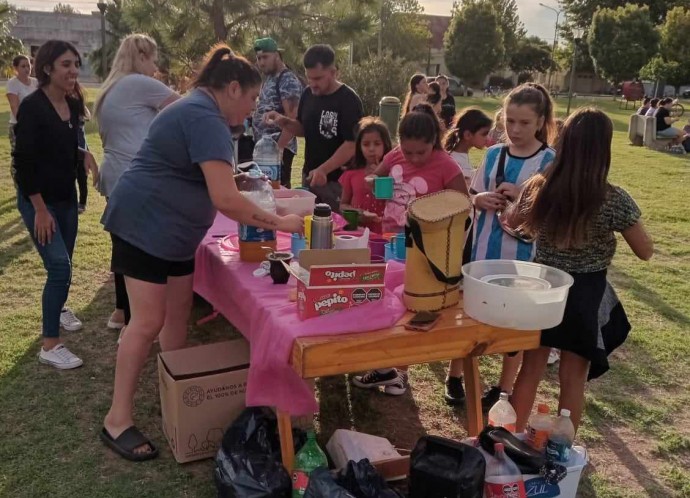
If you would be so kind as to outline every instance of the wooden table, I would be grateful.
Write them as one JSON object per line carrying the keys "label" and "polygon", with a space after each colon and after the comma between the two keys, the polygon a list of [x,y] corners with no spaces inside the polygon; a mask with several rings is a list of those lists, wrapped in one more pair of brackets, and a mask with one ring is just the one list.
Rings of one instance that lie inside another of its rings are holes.
{"label": "wooden table", "polygon": [[[403,326],[413,314],[407,313],[393,328],[362,333],[324,337],[299,338],[294,341],[291,360],[294,370],[305,379],[377,369],[463,358],[468,430],[469,436],[477,436],[483,427],[480,378],[478,368],[478,356],[539,348],[540,331],[521,331],[492,327],[465,316],[461,301],[458,306],[442,311],[442,317],[430,332],[409,331]],[[289,472],[293,469],[294,457],[291,418],[289,413],[278,410],[278,421],[283,463]]]}

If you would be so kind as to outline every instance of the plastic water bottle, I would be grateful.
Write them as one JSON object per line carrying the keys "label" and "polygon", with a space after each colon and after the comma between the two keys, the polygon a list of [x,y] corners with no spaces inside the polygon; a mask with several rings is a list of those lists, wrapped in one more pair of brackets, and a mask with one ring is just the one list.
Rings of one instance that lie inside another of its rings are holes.
{"label": "plastic water bottle", "polygon": [[510,403],[508,394],[503,391],[500,395],[499,401],[493,405],[488,414],[488,424],[497,427],[503,427],[509,431],[514,433],[516,430],[516,421],[517,417],[514,409]]}
{"label": "plastic water bottle", "polygon": [[[239,238],[240,260],[248,262],[261,262],[265,259],[267,252],[263,247],[270,247],[274,252],[276,248],[276,231],[243,224],[239,224]],[[256,170],[250,170],[247,174],[247,178],[242,187],[242,194],[265,211],[276,214],[276,203],[271,184],[264,180],[262,172]]]}
{"label": "plastic water bottle", "polygon": [[303,497],[309,482],[309,477],[312,471],[319,467],[328,467],[328,463],[326,455],[318,445],[313,431],[307,432],[307,441],[296,455],[292,479],[292,498],[299,498]]}
{"label": "plastic water bottle", "polygon": [[260,169],[271,181],[272,186],[276,189],[280,188],[281,174],[280,152],[277,142],[268,136],[263,136],[255,145],[253,153],[253,160],[256,162]]}
{"label": "plastic water bottle", "polygon": [[538,405],[537,413],[530,415],[527,426],[525,430],[527,443],[535,449],[539,451],[544,452],[553,428],[554,421],[550,414],[548,405],[542,403]]}
{"label": "plastic water bottle", "polygon": [[494,448],[494,455],[489,461],[486,468],[484,491],[484,498],[526,498],[526,489],[522,475],[516,464],[505,454],[503,443],[495,443]]}
{"label": "plastic water bottle", "polygon": [[569,461],[575,434],[574,426],[570,417],[570,410],[566,409],[561,409],[560,415],[555,421],[552,432],[548,440],[546,448],[546,453],[548,458],[557,462],[563,463]]}

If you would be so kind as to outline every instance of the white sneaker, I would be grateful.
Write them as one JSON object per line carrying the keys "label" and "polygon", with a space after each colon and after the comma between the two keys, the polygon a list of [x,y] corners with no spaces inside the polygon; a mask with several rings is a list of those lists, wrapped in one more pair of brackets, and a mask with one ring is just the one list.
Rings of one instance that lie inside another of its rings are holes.
{"label": "white sneaker", "polygon": [[66,348],[63,344],[59,344],[52,349],[47,351],[42,348],[41,349],[38,356],[40,363],[50,365],[58,369],[71,369],[79,367],[83,365],[83,361]]}
{"label": "white sneaker", "polygon": [[62,311],[60,317],[60,325],[67,331],[76,331],[82,329],[82,323],[74,314],[70,309],[65,307]]}
{"label": "white sneaker", "polygon": [[405,394],[409,385],[409,380],[408,373],[403,371],[399,371],[396,381],[393,383],[385,386],[384,391],[385,394],[395,396],[399,396]]}
{"label": "white sneaker", "polygon": [[554,364],[560,360],[560,350],[553,348],[551,348],[547,362],[548,365],[552,365]]}

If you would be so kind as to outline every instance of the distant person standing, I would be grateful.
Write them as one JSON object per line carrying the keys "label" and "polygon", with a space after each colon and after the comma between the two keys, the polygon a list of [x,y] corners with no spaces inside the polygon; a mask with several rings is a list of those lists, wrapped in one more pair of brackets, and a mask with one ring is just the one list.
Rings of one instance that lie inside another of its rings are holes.
{"label": "distant person standing", "polygon": [[441,110],[440,115],[447,128],[451,127],[456,111],[456,105],[454,97],[449,91],[449,80],[447,76],[441,74],[436,77],[436,82],[440,86],[441,96]]}
{"label": "distant person standing", "polygon": [[[10,107],[10,117],[8,129],[12,155],[14,153],[16,140],[15,135],[15,128],[19,106],[23,99],[35,91],[38,87],[38,80],[30,76],[31,72],[31,64],[29,58],[24,55],[19,55],[14,58],[12,63],[15,76],[9,80],[6,85],[6,94]],[[11,171],[13,179],[15,174],[14,161],[12,161]]]}
{"label": "distant person standing", "polygon": [[335,53],[330,45],[314,45],[307,50],[303,58],[308,84],[300,100],[296,119],[292,119],[275,111],[264,114],[264,121],[268,124],[275,124],[288,133],[305,138],[305,162],[303,170],[303,185],[317,195],[317,201],[329,204],[334,211],[339,210],[342,188],[338,180],[342,173],[342,167],[350,162],[355,153],[355,141],[356,125],[363,116],[363,108],[361,100],[352,88],[337,80],[336,76]]}
{"label": "distant person standing", "polygon": [[[100,193],[108,199],[111,195],[122,174],[129,169],[147,134],[151,122],[163,108],[180,98],[178,94],[153,77],[157,70],[157,43],[145,34],[132,34],[123,39],[113,61],[112,67],[108,76],[101,86],[100,94],[95,103],[94,114],[97,119],[104,152],[99,189]],[[115,309],[108,319],[107,327],[113,329],[122,329],[129,320],[130,312],[124,277],[118,273],[114,273],[116,300]]]}
{"label": "distant person standing", "polygon": [[258,67],[265,77],[254,114],[252,120],[254,140],[258,142],[263,136],[269,136],[277,142],[282,153],[281,172],[281,184],[286,187],[290,187],[293,160],[297,152],[297,142],[295,136],[286,131],[282,131],[276,124],[268,125],[262,117],[269,111],[276,111],[291,119],[296,119],[300,97],[303,91],[303,86],[296,74],[284,64],[281,52],[276,41],[271,38],[263,38],[255,41],[254,48]]}
{"label": "distant person standing", "polygon": [[407,93],[403,104],[402,111],[403,116],[412,110],[416,105],[426,102],[429,91],[429,85],[424,74],[418,73],[410,77],[409,85],[409,89]]}

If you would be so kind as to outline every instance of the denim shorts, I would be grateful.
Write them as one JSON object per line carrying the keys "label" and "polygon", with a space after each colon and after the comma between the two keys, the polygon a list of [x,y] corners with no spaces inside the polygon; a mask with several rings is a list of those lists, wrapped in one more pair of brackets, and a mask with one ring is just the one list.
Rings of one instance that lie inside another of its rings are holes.
{"label": "denim shorts", "polygon": [[663,130],[658,130],[657,132],[657,136],[659,137],[670,138],[674,138],[679,136],[683,133],[681,131],[673,127],[670,127]]}

